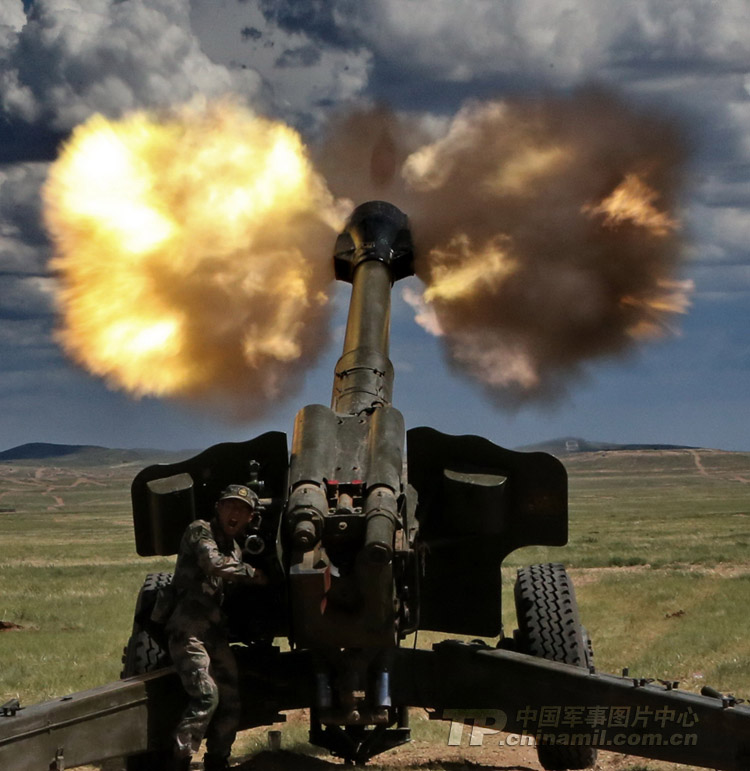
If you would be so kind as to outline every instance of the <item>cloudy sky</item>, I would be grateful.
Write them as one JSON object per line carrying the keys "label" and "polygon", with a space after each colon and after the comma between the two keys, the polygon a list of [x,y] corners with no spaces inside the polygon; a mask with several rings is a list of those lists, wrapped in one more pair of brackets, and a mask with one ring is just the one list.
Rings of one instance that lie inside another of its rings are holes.
{"label": "cloudy sky", "polygon": [[[0,449],[35,441],[130,447],[199,448],[218,441],[239,441],[269,429],[291,430],[294,412],[305,402],[328,403],[333,365],[339,354],[336,341],[307,373],[301,392],[251,424],[228,423],[209,413],[153,398],[133,400],[68,362],[54,340],[56,280],[48,266],[51,250],[41,223],[40,187],[61,142],[76,125],[98,112],[114,119],[132,109],[171,106],[198,96],[234,94],[258,112],[287,121],[313,143],[330,116],[353,106],[378,103],[440,123],[470,99],[565,95],[591,82],[612,90],[639,111],[675,120],[690,150],[680,208],[686,261],[679,277],[694,281],[691,309],[679,322],[679,334],[645,344],[625,357],[595,360],[557,402],[502,410],[486,399],[482,389],[445,364],[439,340],[414,324],[412,310],[395,291],[391,357],[396,367],[395,401],[410,426],[429,425],[451,433],[479,433],[510,447],[564,435],[614,442],[660,442],[750,451],[750,257],[750,4],[740,0],[285,0],[2,0],[0,16]],[[344,286],[335,295],[334,339],[339,340],[348,297]]]}

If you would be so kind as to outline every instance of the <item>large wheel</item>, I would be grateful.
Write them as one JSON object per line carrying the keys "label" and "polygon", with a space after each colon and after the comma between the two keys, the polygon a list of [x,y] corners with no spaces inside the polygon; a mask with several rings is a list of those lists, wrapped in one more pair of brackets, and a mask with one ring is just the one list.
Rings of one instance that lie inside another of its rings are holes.
{"label": "large wheel", "polygon": [[[172,580],[172,573],[155,573],[147,575],[137,599],[132,632],[123,653],[121,678],[123,678],[154,671],[168,666],[170,662],[165,640],[149,625],[150,617],[158,590],[169,585]],[[173,754],[169,751],[153,751],[125,758],[125,771],[165,771]]]}
{"label": "large wheel", "polygon": [[[518,623],[517,642],[521,652],[551,660],[588,668],[593,664],[593,653],[588,636],[580,621],[573,585],[562,564],[539,564],[519,569],[515,589],[515,601]],[[589,768],[595,764],[597,753],[595,748],[588,746],[569,746],[537,745],[538,759],[544,768],[555,771]]]}

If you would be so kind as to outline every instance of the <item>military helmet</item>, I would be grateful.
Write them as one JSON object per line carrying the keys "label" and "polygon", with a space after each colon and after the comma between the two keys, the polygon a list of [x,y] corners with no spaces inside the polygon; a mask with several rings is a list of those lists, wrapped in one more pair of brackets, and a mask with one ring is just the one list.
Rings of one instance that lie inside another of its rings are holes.
{"label": "military helmet", "polygon": [[226,500],[240,500],[247,504],[254,510],[258,507],[259,500],[257,494],[247,486],[234,484],[227,486],[222,492],[218,502]]}

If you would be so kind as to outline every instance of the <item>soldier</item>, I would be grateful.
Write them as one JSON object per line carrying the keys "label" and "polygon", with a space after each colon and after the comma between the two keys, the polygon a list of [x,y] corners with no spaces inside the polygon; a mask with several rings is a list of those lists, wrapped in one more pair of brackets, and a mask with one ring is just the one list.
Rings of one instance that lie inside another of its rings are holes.
{"label": "soldier", "polygon": [[215,506],[215,515],[211,522],[196,520],[188,526],[180,544],[173,582],[174,609],[166,626],[170,654],[189,698],[189,703],[175,732],[174,767],[181,771],[189,768],[192,754],[197,751],[204,736],[207,740],[207,750],[204,760],[205,771],[216,771],[229,768],[228,762],[239,719],[239,701],[237,665],[229,644],[225,617],[221,608],[225,581],[265,586],[268,580],[262,572],[242,561],[241,551],[234,538],[242,533],[254,515],[258,504],[257,495],[245,485],[228,485]]}

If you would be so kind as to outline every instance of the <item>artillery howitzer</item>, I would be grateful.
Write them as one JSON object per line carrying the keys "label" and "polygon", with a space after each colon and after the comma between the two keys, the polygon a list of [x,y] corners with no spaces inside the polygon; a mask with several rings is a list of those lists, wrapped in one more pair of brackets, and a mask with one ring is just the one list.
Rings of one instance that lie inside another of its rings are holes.
{"label": "artillery howitzer", "polygon": [[[500,568],[505,555],[525,545],[564,545],[567,540],[567,477],[561,462],[546,454],[511,452],[477,436],[448,436],[426,427],[404,431],[403,417],[391,404],[393,369],[388,357],[390,292],[393,282],[413,272],[412,244],[406,216],[389,204],[372,201],[357,208],[337,242],[334,257],[337,278],[353,283],[343,354],[336,367],[331,408],[311,404],[297,413],[290,457],[285,434],[272,431],[247,442],[219,444],[187,461],[145,468],[133,481],[132,495],[137,552],[142,555],[174,555],[186,524],[209,510],[225,485],[242,481],[255,488],[265,505],[261,523],[247,538],[245,558],[271,576],[270,587],[235,591],[227,606],[240,670],[244,728],[280,722],[283,711],[310,707],[310,741],[350,761],[362,761],[409,740],[408,707],[426,708],[438,719],[467,720],[537,738],[540,762],[550,770],[592,766],[597,747],[647,757],[728,770],[750,768],[750,709],[709,689],[702,696],[677,689],[676,684],[596,673],[589,639],[580,622],[572,585],[561,564],[536,565],[520,570],[515,589],[518,629],[512,637],[502,634]],[[160,770],[185,698],[150,616],[158,589],[170,582],[170,574],[151,574],[141,590],[120,682],[24,709],[9,703],[0,719],[0,767],[20,771],[68,767],[124,755],[129,771]],[[494,639],[494,644],[446,640],[427,650],[400,647],[401,640],[418,629]],[[288,638],[289,651],[272,647],[273,638]]]}

